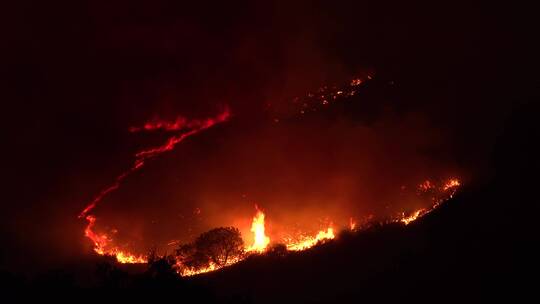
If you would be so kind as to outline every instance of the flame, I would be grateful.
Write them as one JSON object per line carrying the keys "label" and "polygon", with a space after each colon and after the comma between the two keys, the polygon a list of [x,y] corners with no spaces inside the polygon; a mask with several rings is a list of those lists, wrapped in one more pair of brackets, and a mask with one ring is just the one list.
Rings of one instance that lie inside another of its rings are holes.
{"label": "flame", "polygon": [[428,180],[421,183],[418,187],[418,189],[424,192],[435,191],[438,189],[440,190],[435,197],[432,198],[435,203],[428,209],[424,208],[416,210],[412,214],[406,215],[402,212],[401,216],[394,220],[394,222],[400,222],[407,225],[422,217],[431,212],[441,205],[444,202],[453,197],[453,196],[461,184],[461,182],[456,178],[452,178],[444,182],[442,186],[438,187],[432,182]]}
{"label": "flame", "polygon": [[[255,252],[260,253],[265,252],[271,240],[265,233],[265,215],[256,205],[257,212],[253,219],[250,231],[253,233],[254,243],[250,246],[246,248],[246,252]],[[334,239],[334,229],[330,226],[325,230],[321,230],[314,236],[302,236],[295,240],[288,239],[285,244],[288,250],[295,251],[299,251],[308,249],[314,246],[320,242],[326,240]]]}
{"label": "flame", "polygon": [[107,187],[103,190],[90,202],[80,214],[79,218],[85,217],[105,196],[119,188],[122,182],[130,175],[134,172],[140,169],[145,165],[146,161],[159,155],[165,152],[173,150],[177,144],[181,142],[185,139],[209,128],[216,124],[224,122],[228,120],[230,116],[230,112],[228,108],[225,108],[225,110],[216,116],[202,120],[196,120],[185,122],[182,128],[178,129],[181,133],[168,139],[164,145],[140,151],[135,154],[135,160],[133,166],[117,177],[113,184]]}
{"label": "flame", "polygon": [[[176,134],[168,138],[166,142],[159,146],[142,150],[136,153],[133,165],[124,172],[116,177],[113,183],[105,188],[96,195],[93,199],[82,211],[79,215],[79,218],[86,218],[89,222],[84,235],[89,238],[95,243],[100,238],[96,235],[88,232],[93,224],[88,218],[96,219],[90,213],[105,197],[119,188],[126,178],[136,171],[142,169],[146,163],[146,161],[172,150],[181,142],[185,139],[217,124],[227,121],[231,115],[228,106],[223,111],[215,117],[204,119],[190,119],[180,116],[172,121],[168,121],[156,120],[147,122],[141,126],[130,127],[129,131],[133,133],[157,131],[176,132]],[[360,78],[355,78],[346,86],[339,88],[334,86],[330,88],[326,86],[320,88],[316,94],[309,93],[306,99],[302,99],[302,107],[299,111],[302,115],[308,111],[317,111],[317,105],[327,105],[331,102],[350,96],[354,95],[358,86],[362,84],[364,80]],[[261,213],[260,219],[252,224],[252,230],[255,235],[255,242],[251,248],[252,251],[263,252],[270,241],[264,232],[264,214]],[[128,254],[119,251],[117,255],[121,260],[131,261]],[[107,254],[101,250],[96,250],[100,254]],[[301,99],[296,98],[293,103],[297,103]],[[367,80],[373,79],[369,74]],[[279,122],[278,117],[273,120]],[[102,248],[97,245],[96,248]]]}
{"label": "flame", "polygon": [[212,262],[210,262],[209,266],[197,269],[188,268],[184,267],[183,268],[181,264],[174,265],[177,269],[177,273],[181,275],[182,276],[192,276],[205,273],[211,272],[220,269],[224,267],[227,267],[237,263],[243,260],[243,258],[238,257],[233,259],[228,260],[226,264],[220,266]]}
{"label": "flame", "polygon": [[209,266],[204,268],[196,269],[187,268],[183,268],[180,266],[181,271],[180,269],[178,272],[181,276],[192,276],[196,275],[210,272],[214,271],[223,267],[224,266],[219,266],[212,262],[211,262]]}
{"label": "flame", "polygon": [[[175,146],[187,138],[220,123],[227,121],[230,116],[229,108],[225,108],[223,112],[216,116],[202,120],[188,120],[184,118],[178,119],[173,123],[145,124],[144,130],[166,129],[170,131],[175,130],[180,133],[170,137],[164,145],[140,151],[135,154],[135,159],[132,167],[116,177],[114,183],[102,190],[84,209],[80,214],[78,218],[85,218],[88,222],[84,234],[88,238],[94,243],[94,251],[100,255],[108,255],[115,256],[119,263],[145,263],[146,259],[143,255],[137,256],[121,250],[112,245],[112,240],[108,235],[104,234],[99,235],[93,231],[96,219],[93,215],[89,214],[96,206],[100,202],[109,194],[118,189],[123,181],[134,172],[141,169],[145,165],[146,161],[158,156],[165,152],[173,150]],[[135,132],[141,128],[131,128],[130,131]]]}
{"label": "flame", "polygon": [[[267,248],[270,242],[270,238],[265,234],[265,213],[256,206],[255,207],[257,211],[252,221],[251,230],[250,230],[253,234],[254,241],[252,245],[245,248],[246,253],[263,253]],[[176,265],[179,274],[183,276],[191,276],[209,272],[217,270],[221,268],[229,266],[235,264],[243,259],[245,257],[236,257],[236,258],[228,260],[225,265],[218,265],[211,261],[207,267],[192,269],[194,268],[184,267],[180,262]]]}
{"label": "flame", "polygon": [[114,256],[119,263],[146,263],[147,261],[145,257],[141,255],[135,255],[125,251],[119,249],[118,247],[111,245],[113,241],[107,234],[98,234],[93,230],[96,220],[95,216],[89,215],[85,219],[89,222],[85,230],[85,236],[89,238],[94,244],[94,250],[97,254],[101,255]]}
{"label": "flame", "polygon": [[400,220],[403,224],[407,225],[419,218],[421,216],[425,214],[423,213],[427,210],[425,209],[419,209],[408,216],[402,215],[403,216]]}
{"label": "flame", "polygon": [[444,185],[442,189],[444,191],[446,191],[455,188],[459,187],[461,184],[459,180],[455,178],[451,178],[453,179],[449,179]]}
{"label": "flame", "polygon": [[335,238],[334,232],[332,227],[328,227],[326,230],[322,230],[318,232],[316,236],[304,236],[300,237],[300,240],[290,240],[285,244],[288,250],[293,251],[300,251],[308,249],[316,245],[320,242],[327,240],[330,240]]}
{"label": "flame", "polygon": [[254,242],[252,246],[246,248],[246,251],[251,252],[251,251],[260,252],[264,252],[270,242],[270,238],[265,234],[265,214],[260,210],[256,206],[257,212],[253,219],[251,228],[251,232],[253,232],[254,238]]}
{"label": "flame", "polygon": [[[90,213],[107,195],[119,188],[124,180],[134,172],[143,168],[147,161],[159,156],[167,151],[171,151],[183,140],[229,119],[230,115],[229,109],[227,108],[216,116],[205,119],[191,120],[180,116],[172,121],[155,120],[138,127],[128,128],[131,133],[160,131],[165,132],[174,132],[162,145],[138,151],[135,155],[133,165],[127,170],[118,176],[111,185],[103,189],[84,209],[78,217],[86,219],[88,223],[83,234],[92,241],[95,252],[100,255],[114,256],[119,263],[147,263],[148,259],[146,256],[133,254],[115,245],[112,237],[105,233],[97,233],[94,229],[96,222],[96,217]],[[217,270],[234,264],[241,261],[251,254],[265,253],[270,243],[270,237],[266,235],[265,218],[265,213],[256,206],[256,213],[252,220],[251,229],[254,241],[252,245],[245,247],[245,253],[233,259],[229,259],[225,265],[220,265],[210,262],[206,267],[195,269],[188,268],[178,263],[175,266],[178,273],[183,276],[192,276]],[[305,98],[296,98],[293,102],[299,106],[297,113],[303,114],[315,111],[334,102],[338,102],[356,94],[364,82],[373,78],[367,75],[367,79],[355,78],[343,87],[330,87],[324,86],[314,93],[309,93]],[[433,195],[432,200],[434,204],[429,208],[423,208],[407,214],[403,212],[396,217],[389,219],[385,222],[397,222],[408,225],[432,211],[455,194],[461,183],[458,179],[452,178],[442,183],[436,183],[427,179],[417,186],[417,194],[426,195]],[[309,249],[321,243],[335,238],[334,229],[331,225],[313,235],[301,234],[297,238],[284,239],[284,244],[289,251],[300,251]],[[364,229],[364,222],[360,221],[360,227],[352,217],[349,220],[349,230],[356,231]],[[171,241],[168,245],[175,245],[178,241]],[[196,209],[194,213],[199,214],[201,209]],[[274,122],[279,122],[280,118],[274,118]]]}
{"label": "flame", "polygon": [[[237,263],[241,261],[251,254],[265,252],[270,242],[270,238],[265,233],[265,214],[256,206],[257,211],[252,222],[251,231],[254,236],[254,244],[246,248],[246,254],[231,260],[225,265],[217,265],[211,262],[207,267],[196,269],[190,269],[177,264],[177,272],[183,276],[191,276],[214,271]],[[444,202],[451,198],[461,184],[458,179],[452,178],[445,182],[438,188],[434,182],[427,180],[419,184],[418,188],[428,193],[432,193],[436,190],[441,191],[433,194],[438,195],[432,207],[419,209],[409,214],[402,213],[397,217],[385,223],[396,222],[408,225],[413,222],[434,210]],[[284,239],[284,243],[288,251],[301,251],[309,249],[321,243],[335,238],[334,230],[331,224],[324,230],[320,230],[316,235],[312,236],[302,235],[294,239]],[[357,231],[357,222],[351,217],[349,220],[349,228],[353,231]],[[370,215],[369,219],[373,218]]]}
{"label": "flame", "polygon": [[351,231],[357,230],[356,229],[357,224],[356,222],[352,217],[350,217],[349,222],[349,227]]}
{"label": "flame", "polygon": [[362,79],[358,78],[354,79],[353,79],[350,84],[350,86],[357,86],[361,84],[362,84],[363,80],[362,82]]}

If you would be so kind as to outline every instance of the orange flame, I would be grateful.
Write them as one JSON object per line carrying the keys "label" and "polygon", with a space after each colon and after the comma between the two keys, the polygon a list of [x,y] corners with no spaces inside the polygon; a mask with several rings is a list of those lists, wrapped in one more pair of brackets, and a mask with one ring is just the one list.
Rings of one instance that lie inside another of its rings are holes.
{"label": "orange flame", "polygon": [[193,269],[189,268],[181,267],[181,265],[177,265],[180,270],[177,272],[182,276],[192,276],[205,273],[211,272],[237,263],[243,260],[243,258],[238,257],[233,259],[229,259],[225,265],[218,265],[212,262],[206,267],[197,269]]}
{"label": "orange flame", "polygon": [[[219,123],[223,123],[229,119],[231,114],[229,108],[225,108],[223,112],[214,117],[208,118],[204,120],[194,120],[186,123],[182,127],[178,129],[180,133],[178,135],[169,137],[167,141],[160,146],[140,151],[135,154],[135,158],[133,166],[118,176],[116,178],[113,184],[102,190],[85,208],[80,214],[79,218],[85,217],[100,202],[110,193],[118,189],[123,181],[134,172],[141,169],[145,165],[146,161],[156,157],[165,152],[173,150],[177,144],[189,137],[205,130]],[[133,128],[129,129],[133,132]],[[153,130],[147,128],[145,130]]]}
{"label": "orange flame", "polygon": [[457,190],[461,183],[457,178],[451,178],[444,183],[441,187],[436,187],[434,183],[428,180],[421,183],[417,188],[423,191],[439,190],[438,197],[434,197],[434,205],[427,209],[423,208],[416,211],[409,215],[405,215],[403,212],[400,217],[394,220],[394,222],[400,222],[407,225],[421,217],[422,217],[436,209],[438,206],[453,196]]}
{"label": "orange flame", "polygon": [[93,215],[88,215],[85,219],[89,222],[85,230],[85,236],[92,240],[94,244],[94,250],[97,254],[101,255],[114,256],[119,263],[146,263],[147,261],[145,257],[141,255],[138,256],[125,251],[121,250],[117,247],[111,245],[112,239],[106,234],[97,234],[93,229],[96,219]]}
{"label": "orange flame", "polygon": [[419,209],[412,214],[408,216],[402,215],[403,216],[400,220],[403,224],[407,225],[414,221],[426,213],[426,209]]}
{"label": "orange flame", "polygon": [[351,231],[357,230],[356,229],[357,224],[356,222],[352,217],[350,217],[349,222],[349,227]]}
{"label": "orange flame", "polygon": [[[159,130],[167,132],[175,132],[161,145],[136,152],[133,165],[115,179],[113,184],[101,191],[86,207],[78,217],[87,219],[88,224],[84,231],[85,236],[93,242],[95,252],[100,255],[114,256],[119,263],[147,263],[147,257],[130,253],[115,246],[112,238],[104,233],[100,234],[93,231],[96,220],[95,216],[90,213],[103,198],[120,187],[123,181],[130,175],[144,166],[146,162],[168,151],[172,150],[185,139],[209,128],[216,124],[227,121],[230,117],[230,113],[227,107],[223,112],[214,117],[200,120],[191,120],[181,117],[172,122],[160,121],[149,122],[140,127],[131,127],[129,132],[147,132]],[[441,184],[436,184],[429,180],[423,182],[417,187],[418,193],[434,194],[432,207],[417,210],[409,214],[403,213],[396,217],[389,219],[385,222],[398,222],[407,225],[428,214],[453,195],[461,184],[458,179],[452,178]],[[323,87],[315,94],[308,94],[309,99],[302,99],[300,113],[317,110],[317,105],[327,105],[332,102],[354,95],[364,80],[358,78],[352,80],[349,85],[341,88],[331,88]],[[245,251],[249,254],[266,252],[271,239],[266,235],[265,222],[265,213],[255,206],[257,211],[252,221],[251,228],[254,238],[253,245],[245,247]],[[325,230],[321,230],[315,235],[307,235],[303,234],[299,237],[285,240],[284,244],[289,251],[302,251],[313,247],[318,244],[335,238],[334,230],[330,224]],[[213,271],[236,263],[248,256],[244,254],[228,261],[224,266],[211,263],[206,267],[197,269],[191,269],[178,265],[178,273],[185,277]],[[350,231],[363,230],[363,221],[359,227],[354,219],[350,217],[349,225]],[[369,75],[366,79],[372,79]],[[276,117],[275,121],[280,122]]]}
{"label": "orange flame", "polygon": [[461,184],[459,180],[454,178],[453,179],[449,179],[444,185],[442,189],[445,191],[455,188],[459,187]]}
{"label": "orange flame", "polygon": [[264,252],[270,242],[270,238],[265,234],[265,214],[260,210],[256,206],[257,212],[252,222],[251,231],[254,235],[254,242],[252,246],[245,249],[249,252],[253,251],[258,252]]}
{"label": "orange flame", "polygon": [[[458,179],[449,179],[441,187],[436,187],[434,183],[428,180],[421,183],[418,187],[421,190],[425,191],[440,190],[439,196],[432,208],[425,208],[419,209],[408,215],[402,213],[397,217],[387,222],[398,222],[407,225],[411,223],[434,210],[441,204],[453,195],[461,184]],[[307,236],[303,235],[296,239],[285,239],[285,245],[288,251],[301,251],[309,249],[321,243],[335,238],[334,230],[331,225],[325,230],[321,230],[314,236]],[[254,235],[254,244],[246,248],[247,253],[260,253],[265,251],[270,243],[270,239],[265,233],[265,214],[256,206],[257,212],[252,221],[251,231]],[[198,269],[190,269],[182,268],[180,264],[178,273],[183,276],[192,276],[217,270],[223,267],[229,266],[243,260],[247,256],[245,255],[232,260],[228,261],[226,265],[221,266],[211,263],[206,267]],[[357,222],[351,217],[349,220],[349,228],[354,231],[357,229]]]}
{"label": "orange flame", "polygon": [[287,249],[291,251],[300,251],[308,249],[316,245],[320,242],[327,240],[330,240],[335,238],[334,232],[332,227],[328,227],[326,230],[322,230],[318,232],[316,236],[304,236],[300,238],[301,239],[296,241],[292,240],[289,240],[286,245]]}
{"label": "orange flame", "polygon": [[[85,217],[88,222],[85,232],[85,236],[92,240],[94,244],[94,251],[101,255],[108,255],[113,256],[121,263],[147,263],[147,258],[141,255],[137,256],[112,245],[113,241],[107,234],[98,234],[93,230],[96,220],[95,216],[88,215]],[[418,188],[427,191],[437,191],[434,205],[429,208],[425,208],[419,209],[407,215],[403,212],[399,216],[387,222],[397,222],[407,225],[413,222],[436,209],[441,204],[449,198],[451,198],[461,184],[458,179],[453,178],[446,181],[441,186],[437,186],[432,182],[428,180],[421,183]],[[252,245],[245,248],[247,253],[261,253],[266,250],[270,242],[270,238],[266,235],[265,222],[265,213],[256,206],[257,211],[252,221],[251,230],[254,237],[254,241]],[[336,238],[331,224],[326,230],[319,231],[316,235],[312,236],[303,235],[295,239],[285,239],[285,245],[288,251],[301,251],[309,249],[322,242]],[[198,269],[190,269],[178,265],[178,273],[183,276],[190,276],[210,272],[236,263],[247,257],[244,255],[228,261],[226,265],[218,265],[211,263],[206,267]],[[351,217],[349,220],[349,228],[354,231],[357,229],[357,222]]]}
{"label": "orange flame", "polygon": [[164,129],[168,131],[178,131],[179,133],[171,137],[162,145],[152,148],[140,151],[135,154],[135,159],[133,165],[128,170],[117,176],[113,184],[102,190],[84,209],[80,214],[78,218],[84,218],[89,222],[85,230],[85,236],[89,238],[94,244],[94,251],[100,255],[108,255],[115,256],[119,263],[146,263],[146,258],[143,256],[137,256],[121,250],[111,245],[112,241],[106,234],[99,235],[93,231],[93,227],[97,218],[89,213],[109,194],[118,189],[126,178],[136,171],[141,169],[147,161],[160,155],[165,152],[173,150],[177,144],[189,137],[205,130],[219,123],[227,121],[230,116],[229,108],[225,108],[223,112],[216,116],[202,120],[193,120],[189,121],[183,118],[179,119],[173,123],[162,123],[155,125],[147,123],[144,128],[131,128],[130,131],[135,132],[143,129],[148,131],[159,129]]}

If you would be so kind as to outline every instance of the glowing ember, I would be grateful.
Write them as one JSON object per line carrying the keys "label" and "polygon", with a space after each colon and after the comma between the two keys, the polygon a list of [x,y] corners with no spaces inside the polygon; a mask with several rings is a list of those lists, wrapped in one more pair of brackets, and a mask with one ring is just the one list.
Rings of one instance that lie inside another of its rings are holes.
{"label": "glowing ember", "polygon": [[[176,265],[178,273],[183,276],[192,276],[217,270],[221,268],[229,266],[241,261],[249,254],[265,252],[270,242],[270,238],[266,235],[265,228],[265,214],[256,206],[257,211],[252,221],[251,230],[253,234],[254,241],[252,245],[245,248],[247,255],[243,255],[229,260],[223,265],[218,265],[211,261],[208,266],[196,269],[185,267],[179,264]],[[432,211],[445,201],[452,196],[461,184],[458,179],[453,178],[446,181],[440,187],[428,180],[421,183],[417,188],[427,193],[431,193],[438,196],[432,198],[435,202],[432,207],[419,209],[409,214],[402,213],[389,222],[397,222],[408,225]],[[96,219],[91,215],[87,215],[86,218],[88,224],[85,230],[85,235],[94,242],[94,251],[101,255],[108,255],[116,257],[117,261],[121,263],[147,263],[147,258],[141,255],[137,256],[119,248],[113,245],[112,239],[106,234],[97,234],[93,229]],[[302,235],[296,238],[285,239],[284,243],[288,251],[301,251],[309,249],[321,243],[335,238],[334,229],[330,226],[326,230],[322,230],[313,236]],[[356,232],[357,226],[356,221],[351,217],[349,220],[349,229]]]}
{"label": "glowing ember", "polygon": [[[436,209],[441,204],[453,196],[457,189],[461,184],[458,179],[453,178],[446,181],[438,188],[434,182],[427,180],[421,183],[417,188],[424,193],[431,193],[438,196],[433,198],[435,202],[431,208],[425,208],[417,210],[410,214],[401,213],[398,217],[386,222],[398,222],[407,225]],[[309,249],[321,243],[335,238],[334,229],[330,226],[325,230],[321,230],[314,236],[309,236],[303,235],[294,239],[290,238],[284,239],[284,243],[288,251],[301,251]],[[253,219],[251,229],[254,236],[254,244],[246,248],[246,253],[261,253],[266,251],[270,242],[269,238],[265,233],[265,214],[257,208],[257,212]],[[196,269],[182,268],[180,264],[178,267],[178,273],[183,276],[192,276],[217,270],[224,267],[232,265],[243,260],[247,255],[228,261],[226,265],[219,266],[214,263],[210,263],[207,267]],[[349,229],[353,231],[357,231],[357,224],[352,217],[349,220]]]}
{"label": "glowing ember", "polygon": [[360,79],[354,79],[352,80],[350,85],[353,86],[357,86],[361,84],[362,84],[362,80]]}
{"label": "glowing ember", "polygon": [[208,267],[198,269],[184,268],[178,272],[181,276],[191,276],[209,272],[214,271],[221,268],[214,263],[212,261]]}
{"label": "glowing ember", "polygon": [[454,178],[455,179],[451,179],[446,182],[443,187],[443,191],[446,191],[455,188],[459,187],[461,184],[459,180]]}
{"label": "glowing ember", "polygon": [[427,180],[418,185],[418,189],[424,192],[429,191],[429,190],[434,188],[434,186],[431,181]]}
{"label": "glowing ember", "polygon": [[252,251],[259,252],[263,252],[267,247],[270,242],[270,238],[265,235],[265,214],[260,210],[256,206],[257,212],[253,220],[251,228],[251,232],[253,232],[254,236],[254,241],[253,245],[245,249],[249,252]]}

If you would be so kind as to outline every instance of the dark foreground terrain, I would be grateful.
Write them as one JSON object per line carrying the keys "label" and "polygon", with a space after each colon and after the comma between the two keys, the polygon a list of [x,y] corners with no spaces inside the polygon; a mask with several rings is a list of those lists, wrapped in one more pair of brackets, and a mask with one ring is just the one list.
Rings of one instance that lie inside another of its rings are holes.
{"label": "dark foreground terrain", "polygon": [[94,260],[28,278],[10,273],[2,273],[2,290],[22,298],[38,290],[40,295],[77,293],[91,295],[113,292],[125,299],[149,295],[155,298],[172,296],[180,301],[245,303],[297,303],[358,302],[366,300],[427,301],[431,299],[468,301],[474,298],[489,298],[504,295],[520,297],[530,292],[533,281],[530,277],[533,265],[534,229],[537,199],[535,193],[537,188],[538,148],[533,142],[540,138],[534,120],[537,108],[530,105],[518,109],[509,119],[493,154],[494,175],[486,182],[466,184],[456,196],[431,213],[407,226],[396,224],[373,227],[357,233],[342,233],[336,240],[301,253],[273,254],[253,257],[223,270],[190,278],[179,278],[163,260],[148,266],[123,267],[106,260]]}

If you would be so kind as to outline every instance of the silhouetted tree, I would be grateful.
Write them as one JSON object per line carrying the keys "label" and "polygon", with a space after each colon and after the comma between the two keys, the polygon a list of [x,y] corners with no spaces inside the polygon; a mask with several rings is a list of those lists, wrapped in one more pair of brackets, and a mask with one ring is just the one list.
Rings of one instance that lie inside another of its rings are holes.
{"label": "silhouetted tree", "polygon": [[244,252],[244,243],[238,229],[234,227],[219,227],[211,230],[202,234],[192,243],[180,245],[176,252],[176,259],[185,267],[197,269],[208,266],[211,262],[219,266],[225,265],[232,259],[241,257]]}
{"label": "silhouetted tree", "polygon": [[181,245],[176,251],[176,257],[180,264],[189,268],[196,268],[194,269],[202,268],[209,265],[210,260],[208,256],[197,250],[197,249],[194,243],[185,244]]}
{"label": "silhouetted tree", "polygon": [[216,228],[202,234],[196,239],[195,244],[197,253],[204,255],[213,262],[218,265],[224,265],[228,262],[230,258],[235,258],[240,256],[243,254],[244,244],[241,234],[237,228],[233,227],[219,227],[221,228]]}

